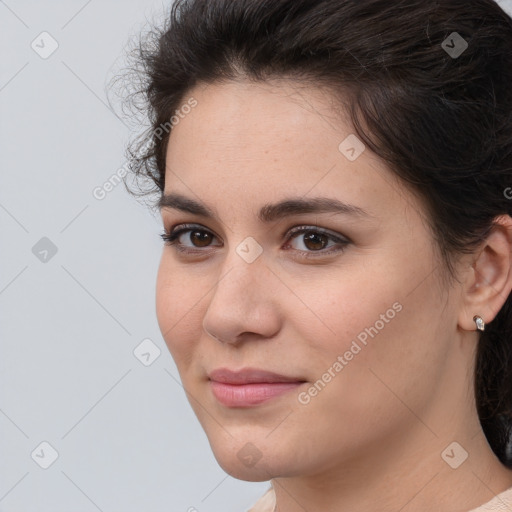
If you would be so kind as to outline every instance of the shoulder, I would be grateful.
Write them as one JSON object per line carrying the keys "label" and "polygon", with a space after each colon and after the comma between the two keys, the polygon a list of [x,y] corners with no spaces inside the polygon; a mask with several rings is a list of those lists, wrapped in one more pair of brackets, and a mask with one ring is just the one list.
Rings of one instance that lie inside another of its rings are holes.
{"label": "shoulder", "polygon": [[[482,505],[469,511],[470,512],[508,512],[512,511],[512,487],[495,496],[494,498]],[[275,505],[275,494],[272,487],[270,487],[247,512],[273,512]]]}
{"label": "shoulder", "polygon": [[274,491],[272,487],[270,487],[247,512],[273,512],[275,505],[275,495]]}
{"label": "shoulder", "polygon": [[512,486],[510,488],[498,494],[494,498],[480,506],[476,508],[469,511],[470,512],[508,512],[512,510]]}

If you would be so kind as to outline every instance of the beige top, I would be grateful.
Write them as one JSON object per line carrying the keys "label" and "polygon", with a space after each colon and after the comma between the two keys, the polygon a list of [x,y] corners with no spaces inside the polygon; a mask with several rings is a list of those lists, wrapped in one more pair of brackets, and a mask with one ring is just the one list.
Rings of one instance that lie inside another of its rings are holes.
{"label": "beige top", "polygon": [[[512,487],[496,495],[493,499],[482,505],[467,512],[512,512]],[[274,512],[275,502],[275,494],[273,488],[271,487],[266,492],[253,506],[248,512]]]}

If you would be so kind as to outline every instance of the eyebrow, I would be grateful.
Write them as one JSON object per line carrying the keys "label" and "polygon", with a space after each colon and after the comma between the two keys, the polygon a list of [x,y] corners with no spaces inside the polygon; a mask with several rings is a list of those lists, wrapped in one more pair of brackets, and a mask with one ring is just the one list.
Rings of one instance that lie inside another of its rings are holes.
{"label": "eyebrow", "polygon": [[[266,204],[262,206],[257,216],[261,222],[268,223],[293,215],[313,213],[329,213],[342,214],[363,217],[372,217],[368,212],[357,206],[345,203],[336,199],[321,197],[314,198],[289,198],[274,204]],[[195,200],[176,193],[170,193],[168,194],[162,194],[158,202],[158,209],[170,208],[211,219],[217,218],[216,213],[205,205]]]}

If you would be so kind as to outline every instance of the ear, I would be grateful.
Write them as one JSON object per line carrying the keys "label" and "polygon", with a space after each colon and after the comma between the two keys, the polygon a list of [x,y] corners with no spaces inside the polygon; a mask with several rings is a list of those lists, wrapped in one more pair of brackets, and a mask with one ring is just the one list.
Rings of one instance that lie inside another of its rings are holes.
{"label": "ear", "polygon": [[466,274],[463,286],[463,306],[459,315],[458,324],[463,330],[475,331],[477,327],[473,318],[476,314],[481,317],[487,325],[495,318],[507,299],[512,290],[512,218],[508,215],[502,215],[494,218],[494,225],[490,233],[477,252],[473,257],[470,269]]}

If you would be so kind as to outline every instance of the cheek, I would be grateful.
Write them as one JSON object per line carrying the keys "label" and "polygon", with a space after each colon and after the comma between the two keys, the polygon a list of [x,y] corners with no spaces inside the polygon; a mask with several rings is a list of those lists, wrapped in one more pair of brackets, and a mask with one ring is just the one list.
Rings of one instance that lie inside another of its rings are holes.
{"label": "cheek", "polygon": [[[424,373],[426,363],[436,367],[446,348],[444,339],[431,329],[433,325],[439,325],[438,312],[444,307],[440,300],[440,291],[433,274],[428,277],[428,271],[421,273],[422,261],[402,259],[401,264],[395,256],[395,264],[391,267],[387,258],[363,269],[355,267],[333,272],[330,279],[312,279],[310,283],[302,280],[297,294],[304,298],[310,311],[304,310],[309,320],[301,323],[303,339],[309,340],[308,361],[315,361],[314,368],[316,373],[327,371],[335,362],[339,356],[345,357],[344,367],[357,367],[362,370],[350,377],[359,381],[369,378],[368,368],[382,369],[385,377],[392,381],[414,379],[414,372]],[[367,390],[370,382],[360,382]],[[413,266],[410,261],[417,261]]]}
{"label": "cheek", "polygon": [[162,257],[157,276],[156,291],[156,314],[160,330],[168,348],[179,369],[184,364],[188,364],[192,358],[195,346],[201,335],[202,324],[198,316],[198,309],[201,305],[200,298],[205,293],[194,293],[194,287],[190,285],[190,280],[186,278],[186,273],[176,268],[164,254]]}
{"label": "cheek", "polygon": [[402,303],[404,294],[398,281],[381,271],[378,275],[372,274],[367,267],[363,269],[353,268],[338,269],[326,275],[301,278],[300,285],[295,287],[296,294],[302,298],[303,303],[294,313],[290,310],[290,315],[300,318],[303,338],[309,341],[316,352],[322,355],[322,360],[327,355],[335,358],[350,349],[353,341],[358,341],[361,347],[387,330],[391,324],[399,322],[403,307]]}
{"label": "cheek", "polygon": [[[431,327],[439,325],[439,311],[443,306],[438,288],[433,282],[433,277],[426,279],[420,286],[409,276],[383,272],[377,276],[368,271],[364,277],[345,280],[342,288],[324,283],[323,288],[330,298],[323,300],[323,317],[335,334],[331,334],[326,338],[315,337],[312,329],[309,334],[311,345],[308,360],[315,361],[314,371],[318,384],[318,407],[341,417],[348,413],[354,417],[365,418],[368,427],[392,423],[401,417],[406,419],[410,413],[403,406],[401,400],[413,408],[421,409],[440,379],[449,342],[448,329],[444,332],[442,327],[437,331]],[[316,301],[320,304],[321,297],[318,293]]]}

